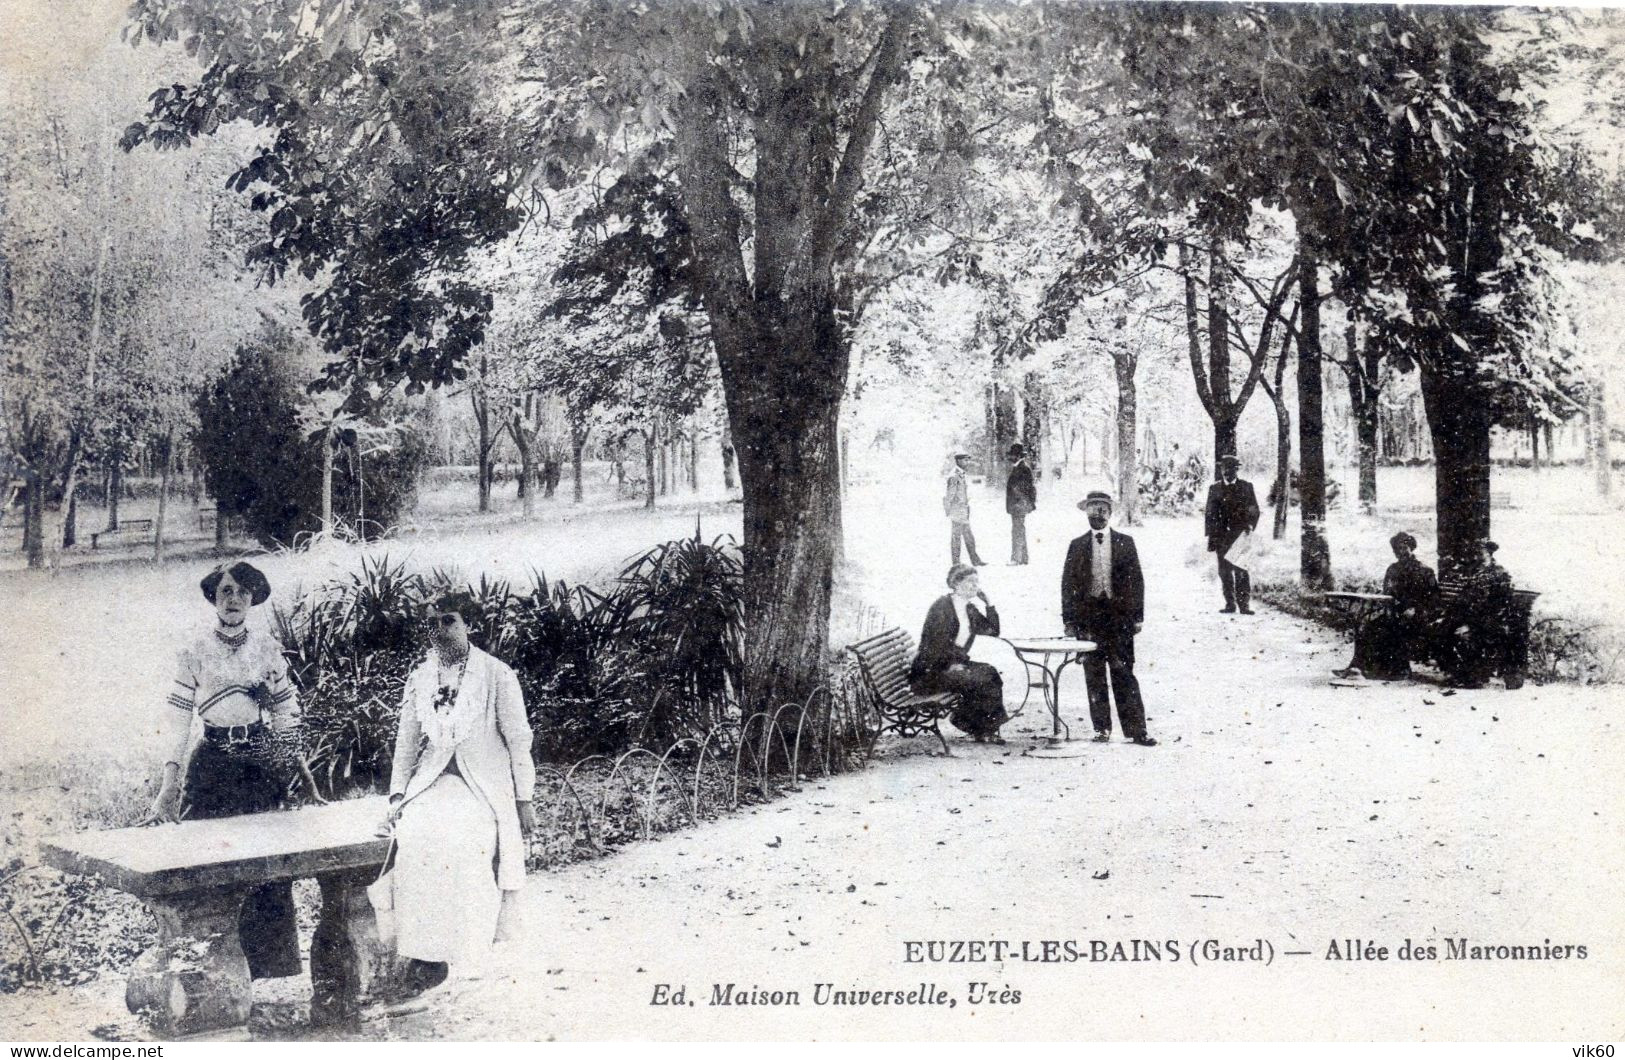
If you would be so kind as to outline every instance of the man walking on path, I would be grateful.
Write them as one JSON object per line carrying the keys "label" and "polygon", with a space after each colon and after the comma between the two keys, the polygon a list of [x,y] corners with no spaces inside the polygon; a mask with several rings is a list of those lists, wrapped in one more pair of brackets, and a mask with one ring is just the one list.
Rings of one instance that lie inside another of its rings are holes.
{"label": "man walking on path", "polygon": [[970,525],[970,513],[966,472],[969,460],[968,454],[959,453],[954,456],[954,469],[948,476],[943,504],[944,510],[951,523],[951,536],[950,540],[951,562],[956,565],[960,563],[961,540],[972,566],[985,566],[984,561],[979,557],[974,537]]}
{"label": "man walking on path", "polygon": [[1205,531],[1209,550],[1216,553],[1224,604],[1222,613],[1254,614],[1250,607],[1250,576],[1247,570],[1231,562],[1226,556],[1242,535],[1253,531],[1261,514],[1252,483],[1237,477],[1239,461],[1235,455],[1225,454],[1217,458],[1220,480],[1210,486],[1205,510]]}
{"label": "man walking on path", "polygon": [[1026,565],[1029,561],[1025,524],[1025,516],[1036,509],[1036,489],[1033,471],[1025,456],[1024,446],[1017,443],[1010,446],[1007,454],[1013,462],[1007,481],[1006,494],[1006,509],[1011,519],[1011,565]]}
{"label": "man walking on path", "polygon": [[1071,542],[1062,575],[1062,623],[1069,637],[1094,641],[1098,649],[1083,655],[1083,664],[1095,742],[1109,742],[1112,727],[1110,698],[1115,698],[1118,717],[1124,735],[1140,746],[1155,746],[1158,741],[1148,736],[1142,699],[1134,668],[1134,638],[1142,629],[1144,614],[1144,582],[1133,538],[1108,528],[1112,507],[1110,494],[1098,491],[1089,493],[1079,506],[1087,515],[1091,531]]}

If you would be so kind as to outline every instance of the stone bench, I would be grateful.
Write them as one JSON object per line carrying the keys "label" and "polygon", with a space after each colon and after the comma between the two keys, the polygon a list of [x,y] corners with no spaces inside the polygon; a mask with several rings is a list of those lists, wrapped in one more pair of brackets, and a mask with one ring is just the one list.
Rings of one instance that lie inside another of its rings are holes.
{"label": "stone bench", "polygon": [[238,915],[247,891],[259,884],[314,877],[321,888],[321,911],[310,949],[313,1024],[330,1024],[356,1018],[361,1001],[388,972],[391,958],[378,941],[375,918],[364,889],[378,876],[389,842],[373,833],[388,809],[384,797],[371,797],[283,812],[84,833],[42,841],[42,860],[61,871],[97,877],[102,884],[140,897],[156,916],[160,940],[137,959],[127,984],[126,1002],[131,1011],[146,1017],[160,1034],[174,1037],[246,1027],[252,998],[248,966],[238,938]]}

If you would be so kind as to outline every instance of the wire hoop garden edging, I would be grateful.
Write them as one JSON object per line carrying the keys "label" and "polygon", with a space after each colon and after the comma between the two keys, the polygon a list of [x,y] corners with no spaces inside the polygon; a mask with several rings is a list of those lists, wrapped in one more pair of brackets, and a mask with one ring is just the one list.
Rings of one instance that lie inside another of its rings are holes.
{"label": "wire hoop garden edging", "polygon": [[830,683],[818,686],[803,700],[714,725],[701,736],[683,736],[661,750],[636,746],[613,756],[593,753],[566,766],[549,764],[538,766],[539,795],[545,790],[551,806],[543,821],[547,834],[531,837],[532,848],[549,839],[566,850],[574,848],[590,856],[605,854],[619,844],[695,825],[753,802],[767,802],[800,789],[802,781],[815,771],[822,778],[868,766],[869,756],[851,754],[852,748],[866,745],[869,726],[860,688],[843,673]]}

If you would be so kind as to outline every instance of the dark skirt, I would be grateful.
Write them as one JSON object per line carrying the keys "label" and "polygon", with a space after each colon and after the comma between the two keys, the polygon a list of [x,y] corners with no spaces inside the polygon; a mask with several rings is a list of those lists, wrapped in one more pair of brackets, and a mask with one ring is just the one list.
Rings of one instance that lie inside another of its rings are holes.
{"label": "dark skirt", "polygon": [[971,662],[953,670],[945,669],[925,674],[910,684],[917,693],[928,694],[954,692],[960,694],[960,703],[949,719],[955,727],[972,736],[987,736],[996,734],[1000,725],[1007,719],[1003,704],[1002,678],[997,668],[989,664]]}
{"label": "dark skirt", "polygon": [[[229,730],[205,727],[205,737],[192,757],[186,780],[186,819],[208,819],[274,811],[284,807],[287,780],[275,764],[257,758],[245,739],[232,739],[230,733],[242,734],[242,729]],[[239,937],[253,978],[276,978],[302,973],[291,881],[258,886],[248,893],[239,916]]]}
{"label": "dark skirt", "polygon": [[1369,618],[1357,632],[1354,658],[1350,665],[1361,670],[1365,676],[1383,680],[1398,680],[1410,676],[1410,660],[1420,647],[1417,642],[1422,633],[1419,623],[1406,617],[1388,612],[1381,612]]}

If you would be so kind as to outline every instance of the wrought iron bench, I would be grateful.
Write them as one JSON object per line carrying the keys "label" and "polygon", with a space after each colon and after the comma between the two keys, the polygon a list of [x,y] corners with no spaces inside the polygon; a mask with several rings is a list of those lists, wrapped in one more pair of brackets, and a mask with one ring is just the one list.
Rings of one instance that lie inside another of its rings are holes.
{"label": "wrought iron bench", "polygon": [[908,679],[908,668],[915,654],[915,646],[910,636],[900,628],[893,628],[851,645],[848,649],[856,660],[863,690],[881,720],[869,742],[868,754],[872,755],[875,744],[884,732],[894,732],[905,739],[929,733],[937,737],[946,756],[953,755],[939,727],[940,720],[950,714],[959,704],[960,695],[951,692],[921,695],[912,691]]}

